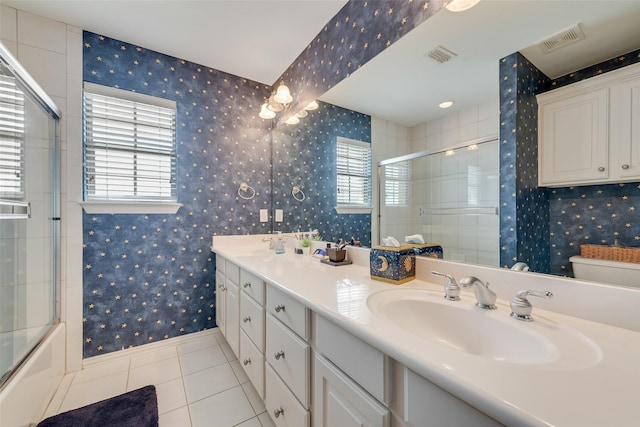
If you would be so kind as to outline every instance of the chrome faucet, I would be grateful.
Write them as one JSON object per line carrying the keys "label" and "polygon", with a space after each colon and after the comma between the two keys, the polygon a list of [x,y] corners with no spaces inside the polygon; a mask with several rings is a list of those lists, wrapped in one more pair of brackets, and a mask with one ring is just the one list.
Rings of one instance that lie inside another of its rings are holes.
{"label": "chrome faucet", "polygon": [[446,277],[447,281],[444,288],[445,290],[445,294],[444,298],[451,301],[459,301],[460,299],[459,294],[460,296],[460,288],[456,282],[455,278],[451,275],[438,272],[432,270],[430,274]]}
{"label": "chrome faucet", "polygon": [[275,248],[275,244],[273,239],[268,237],[266,237],[262,239],[262,242],[266,242],[269,241],[269,249],[272,250]]}
{"label": "chrome faucet", "polygon": [[483,309],[495,309],[496,307],[495,303],[497,298],[496,294],[489,289],[489,283],[484,283],[476,277],[472,276],[467,276],[459,280],[459,285],[466,288],[470,287],[474,287],[476,297],[477,301],[476,306],[477,306]]}
{"label": "chrome faucet", "polygon": [[510,305],[512,312],[510,316],[518,320],[527,321],[531,321],[533,320],[531,316],[532,306],[526,297],[529,295],[547,298],[552,298],[553,296],[552,292],[546,291],[522,290],[517,292],[515,297],[511,301]]}

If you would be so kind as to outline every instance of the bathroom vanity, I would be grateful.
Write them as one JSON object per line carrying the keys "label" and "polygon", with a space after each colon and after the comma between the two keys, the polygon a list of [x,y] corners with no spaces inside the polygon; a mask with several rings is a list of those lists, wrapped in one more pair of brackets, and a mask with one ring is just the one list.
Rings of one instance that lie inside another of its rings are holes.
{"label": "bathroom vanity", "polygon": [[[640,375],[635,365],[640,358],[640,291],[528,273],[459,264],[430,258],[417,258],[416,280],[397,286],[370,279],[368,249],[348,248],[352,266],[331,267],[308,255],[295,255],[290,247],[285,254],[276,254],[260,241],[263,236],[215,236],[212,249],[216,254],[218,295],[237,285],[237,295],[218,298],[218,310],[224,312],[222,330],[277,426],[463,426],[572,426],[633,425],[640,417],[636,388]],[[434,269],[457,277],[474,276],[491,283],[490,288],[498,294],[497,310],[483,310],[475,306],[475,294],[463,288],[460,301],[444,300],[444,278],[429,274]],[[510,318],[509,302],[520,289],[550,290],[555,294],[552,300],[529,298],[533,305],[532,323]]]}

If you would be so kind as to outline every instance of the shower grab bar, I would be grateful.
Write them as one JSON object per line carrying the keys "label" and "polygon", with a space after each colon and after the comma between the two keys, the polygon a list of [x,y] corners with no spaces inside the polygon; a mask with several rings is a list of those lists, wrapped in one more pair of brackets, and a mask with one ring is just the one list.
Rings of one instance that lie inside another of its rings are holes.
{"label": "shower grab bar", "polygon": [[20,202],[8,200],[4,200],[0,199],[0,220],[5,219],[26,219],[30,218],[31,214],[31,207],[29,202]]}

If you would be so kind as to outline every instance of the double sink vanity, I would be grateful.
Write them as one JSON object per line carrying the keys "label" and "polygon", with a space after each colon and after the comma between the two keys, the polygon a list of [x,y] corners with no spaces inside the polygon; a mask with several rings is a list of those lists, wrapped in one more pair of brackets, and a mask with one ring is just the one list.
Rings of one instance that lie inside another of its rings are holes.
{"label": "double sink vanity", "polygon": [[[334,268],[308,255],[295,255],[290,245],[284,254],[276,254],[260,241],[264,236],[215,236],[212,248],[216,255],[217,323],[278,427],[331,426],[577,426],[636,426],[640,419],[640,400],[636,391],[640,380],[640,291],[566,279],[418,257],[416,264],[416,280],[398,286],[370,279],[368,249],[348,247],[348,257],[354,264]],[[445,279],[431,274],[435,270],[455,277],[474,276],[490,283],[489,288],[497,294],[496,309],[479,309],[473,289],[462,289],[458,302],[445,299]],[[552,291],[554,299],[530,298],[533,308],[529,323],[511,317],[510,302],[520,290]]]}

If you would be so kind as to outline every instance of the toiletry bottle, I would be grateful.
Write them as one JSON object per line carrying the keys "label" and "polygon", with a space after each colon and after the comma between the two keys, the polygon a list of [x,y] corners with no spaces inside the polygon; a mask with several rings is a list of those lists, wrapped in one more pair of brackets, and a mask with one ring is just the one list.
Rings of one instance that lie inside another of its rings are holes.
{"label": "toiletry bottle", "polygon": [[285,252],[284,241],[281,230],[280,232],[279,230],[277,233],[277,238],[275,246],[275,253],[278,254],[284,254]]}

